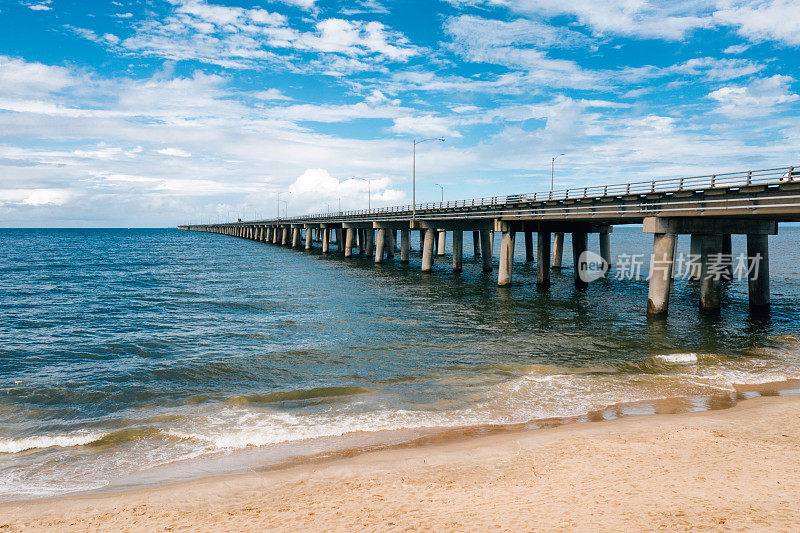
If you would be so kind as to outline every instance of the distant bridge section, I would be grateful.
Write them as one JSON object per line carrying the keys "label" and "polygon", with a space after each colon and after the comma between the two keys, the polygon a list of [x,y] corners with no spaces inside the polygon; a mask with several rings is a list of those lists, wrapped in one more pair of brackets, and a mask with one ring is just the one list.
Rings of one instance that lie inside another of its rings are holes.
{"label": "distant bridge section", "polygon": [[[731,262],[731,234],[747,234],[747,257],[759,257],[759,274],[749,281],[750,309],[755,315],[769,312],[768,235],[777,234],[778,222],[800,221],[800,165],[758,170],[511,195],[353,211],[343,211],[294,217],[216,224],[179,226],[183,229],[217,233],[299,248],[304,241],[308,251],[318,242],[324,253],[331,253],[331,242],[348,258],[355,254],[372,256],[377,264],[393,258],[400,232],[400,262],[409,262],[411,230],[421,231],[422,271],[431,271],[435,255],[443,255],[447,231],[452,233],[453,271],[462,270],[463,231],[473,231],[474,257],[481,257],[484,271],[492,271],[494,232],[502,232],[497,285],[511,285],[516,233],[524,233],[527,262],[537,262],[537,282],[541,288],[549,287],[551,269],[561,269],[564,235],[571,232],[576,286],[586,288],[587,235],[599,233],[601,255],[607,267],[612,266],[610,235],[615,224],[643,224],[645,232],[654,234],[647,313],[651,315],[666,315],[672,283],[677,235],[691,235],[691,256],[698,258],[696,279],[700,284],[700,311],[709,314],[719,313],[720,276],[713,262],[721,259]],[[534,252],[532,234],[539,238]]]}

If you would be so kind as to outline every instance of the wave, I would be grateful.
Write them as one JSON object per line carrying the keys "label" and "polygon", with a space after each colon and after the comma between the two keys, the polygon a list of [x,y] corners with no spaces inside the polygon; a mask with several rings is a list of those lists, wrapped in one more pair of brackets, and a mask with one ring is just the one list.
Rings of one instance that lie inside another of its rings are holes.
{"label": "wave", "polygon": [[371,392],[369,388],[350,386],[332,386],[330,387],[322,387],[307,389],[301,389],[286,391],[281,391],[264,394],[256,394],[236,396],[230,398],[226,401],[229,405],[240,406],[251,404],[284,402],[287,401],[298,401],[331,398],[346,396],[352,396]]}
{"label": "wave", "polygon": [[33,436],[14,439],[0,439],[0,453],[18,453],[26,450],[37,449],[41,449],[53,447],[66,447],[81,446],[89,444],[99,440],[107,435],[103,433],[73,433],[75,434]]}

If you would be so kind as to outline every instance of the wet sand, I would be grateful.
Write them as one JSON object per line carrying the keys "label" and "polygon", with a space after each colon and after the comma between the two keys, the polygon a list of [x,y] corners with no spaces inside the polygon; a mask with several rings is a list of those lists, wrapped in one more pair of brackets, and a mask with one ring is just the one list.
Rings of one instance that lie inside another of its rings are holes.
{"label": "wet sand", "polygon": [[496,528],[514,530],[687,530],[799,530],[800,521],[800,396],[754,398],[724,410],[626,418],[598,423],[571,424],[543,430],[508,431],[467,440],[373,452],[320,464],[309,464],[278,471],[218,477],[113,494],[83,495],[0,505],[0,531],[52,530],[57,531],[113,530],[164,531],[179,529],[223,531],[397,529],[436,530]]}

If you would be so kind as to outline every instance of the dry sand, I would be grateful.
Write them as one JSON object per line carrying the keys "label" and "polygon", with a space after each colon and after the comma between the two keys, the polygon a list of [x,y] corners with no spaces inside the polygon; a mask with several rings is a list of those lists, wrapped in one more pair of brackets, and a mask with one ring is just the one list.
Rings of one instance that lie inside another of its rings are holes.
{"label": "dry sand", "polygon": [[473,530],[490,528],[508,530],[743,530],[800,531],[800,397],[751,399],[731,409],[701,413],[628,418],[609,422],[574,424],[552,429],[503,433],[460,442],[368,453],[355,457],[268,473],[226,476],[116,494],[89,495],[0,505],[0,532],[50,529],[58,531],[112,530],[153,531],[194,530],[232,531],[295,530]]}

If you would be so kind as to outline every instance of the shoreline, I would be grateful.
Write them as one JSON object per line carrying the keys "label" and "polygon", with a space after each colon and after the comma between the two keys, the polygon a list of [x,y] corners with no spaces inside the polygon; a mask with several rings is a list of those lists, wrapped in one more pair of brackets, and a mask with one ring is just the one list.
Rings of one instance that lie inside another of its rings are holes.
{"label": "shoreline", "polygon": [[[119,492],[86,493],[0,504],[0,526],[4,531],[109,529],[164,529],[171,527],[234,529],[347,527],[347,523],[371,527],[418,527],[426,529],[485,526],[555,529],[581,527],[668,527],[747,528],[800,524],[800,511],[791,503],[800,499],[800,465],[800,439],[800,396],[767,397],[763,395],[724,409],[653,416],[627,416],[597,424],[562,424],[546,429],[500,430],[481,435],[398,446],[284,468],[251,473],[220,475]],[[619,506],[635,500],[638,511],[626,514]],[[583,494],[592,505],[582,508],[572,492]],[[665,493],[654,480],[659,479],[673,488]]]}

